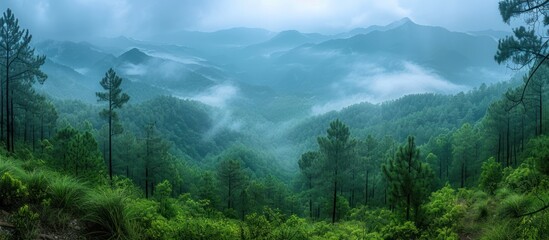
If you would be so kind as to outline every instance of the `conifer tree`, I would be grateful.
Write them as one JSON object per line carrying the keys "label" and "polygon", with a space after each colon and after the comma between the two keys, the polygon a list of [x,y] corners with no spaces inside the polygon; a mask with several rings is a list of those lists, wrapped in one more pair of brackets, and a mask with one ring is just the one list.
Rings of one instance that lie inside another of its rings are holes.
{"label": "conifer tree", "polygon": [[338,199],[337,192],[341,186],[337,184],[341,184],[341,180],[347,170],[348,170],[350,161],[354,154],[354,149],[356,145],[356,140],[350,138],[350,132],[348,127],[338,119],[330,123],[330,128],[328,128],[326,137],[319,137],[317,140],[320,147],[320,151],[324,159],[323,169],[329,174],[330,181],[333,187],[332,190],[332,223],[335,223],[336,219],[337,199]]}
{"label": "conifer tree", "polygon": [[[9,8],[0,19],[0,72],[2,73],[0,87],[0,133],[1,137],[5,142],[6,149],[10,152],[14,152],[15,120],[15,114],[14,101],[17,97],[15,93],[29,92],[33,84],[37,81],[41,84],[46,80],[47,75],[40,71],[40,66],[45,63],[45,56],[39,56],[35,55],[35,50],[30,45],[32,37],[28,30],[24,30],[20,29],[18,20]],[[20,99],[24,101],[29,99]]]}
{"label": "conifer tree", "polygon": [[382,166],[383,173],[389,185],[389,191],[393,204],[404,209],[405,213],[405,219],[410,221],[411,215],[411,211],[414,210],[414,218],[417,222],[420,206],[427,197],[429,193],[430,186],[434,176],[433,172],[428,164],[420,161],[420,153],[415,144],[414,137],[409,136],[407,140],[407,144],[399,147],[398,151],[395,158],[390,160]]}
{"label": "conifer tree", "polygon": [[108,122],[109,167],[109,178],[112,184],[113,167],[112,162],[112,137],[116,134],[121,133],[122,129],[120,124],[118,122],[118,116],[115,110],[121,108],[125,103],[129,101],[129,97],[126,93],[122,93],[120,86],[122,82],[122,78],[116,75],[115,71],[111,68],[109,69],[100,83],[103,88],[106,92],[97,92],[96,94],[99,102],[107,102],[107,108],[102,110],[100,113],[101,117],[105,118]]}

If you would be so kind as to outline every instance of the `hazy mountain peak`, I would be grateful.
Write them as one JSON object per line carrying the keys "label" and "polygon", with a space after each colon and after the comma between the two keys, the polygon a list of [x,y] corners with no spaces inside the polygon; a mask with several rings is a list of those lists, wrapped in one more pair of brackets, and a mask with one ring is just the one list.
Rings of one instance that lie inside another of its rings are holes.
{"label": "hazy mountain peak", "polygon": [[144,62],[150,59],[151,57],[143,52],[137,48],[133,48],[119,56],[119,59],[122,61],[131,62],[129,63],[138,64]]}
{"label": "hazy mountain peak", "polygon": [[394,28],[399,27],[403,25],[409,24],[413,24],[416,25],[410,18],[406,17],[405,17],[401,19],[391,23],[386,26],[386,27],[390,28]]}

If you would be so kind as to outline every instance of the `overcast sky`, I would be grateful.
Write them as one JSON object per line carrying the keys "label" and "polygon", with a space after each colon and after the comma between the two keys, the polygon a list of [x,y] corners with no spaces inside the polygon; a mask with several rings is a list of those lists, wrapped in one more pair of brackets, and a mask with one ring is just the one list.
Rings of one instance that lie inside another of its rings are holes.
{"label": "overcast sky", "polygon": [[211,31],[234,27],[250,27],[263,28],[274,31],[294,29],[306,32],[337,33],[359,27],[366,27],[372,25],[384,25],[407,16],[419,24],[440,26],[456,31],[484,30],[488,29],[501,30],[510,30],[509,26],[503,24],[497,8],[498,0],[0,0],[1,9],[11,8],[20,20],[20,25],[24,28],[28,28],[36,38],[81,39],[96,36],[114,37],[122,35],[137,38],[150,36],[162,32],[170,32],[184,30]]}

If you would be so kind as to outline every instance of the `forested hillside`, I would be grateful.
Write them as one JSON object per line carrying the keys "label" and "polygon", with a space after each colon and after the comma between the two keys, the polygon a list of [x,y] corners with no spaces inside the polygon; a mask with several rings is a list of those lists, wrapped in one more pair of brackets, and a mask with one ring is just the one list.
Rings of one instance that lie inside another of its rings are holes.
{"label": "forested hillside", "polygon": [[[499,10],[505,22],[525,16],[536,16],[497,43],[485,33],[471,34],[451,32],[442,28],[417,25],[407,18],[385,26],[374,26],[334,35],[307,34],[296,31],[273,32],[244,28],[208,33],[187,31],[159,36],[167,42],[160,44],[124,38],[94,40],[94,44],[52,41],[44,41],[34,45],[31,35],[8,8],[0,19],[0,239],[547,239],[549,228],[549,149],[547,110],[548,50],[544,38],[532,29],[539,25],[547,29],[547,1],[501,1]],[[336,110],[326,107],[340,96],[361,91],[356,82],[339,81],[350,88],[338,93],[337,78],[357,74],[344,66],[366,59],[396,67],[384,76],[399,75],[403,69],[412,68],[424,78],[448,79],[453,91],[425,91],[372,102],[358,101]],[[514,78],[494,80],[495,73],[504,64],[515,65]],[[313,59],[309,56],[336,49],[338,53]],[[401,36],[413,33],[431,36],[427,41],[419,35],[406,40]],[[258,73],[275,65],[262,80]],[[381,56],[399,56],[392,62]],[[332,70],[325,67],[338,62]],[[334,93],[322,94],[330,88]]]}

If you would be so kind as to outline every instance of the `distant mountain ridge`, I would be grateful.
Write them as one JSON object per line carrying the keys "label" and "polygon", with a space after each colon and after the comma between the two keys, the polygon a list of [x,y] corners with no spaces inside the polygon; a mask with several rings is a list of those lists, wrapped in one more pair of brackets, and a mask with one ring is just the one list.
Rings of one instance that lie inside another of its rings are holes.
{"label": "distant mountain ridge", "polygon": [[[198,96],[202,100],[206,94],[208,99],[219,97],[218,89],[233,89],[237,92],[240,106],[250,107],[260,103],[264,107],[277,105],[285,99],[302,99],[296,109],[309,108],[316,104],[326,104],[335,99],[357,98],[351,102],[372,99],[385,100],[411,93],[428,92],[446,93],[479,85],[483,82],[489,83],[507,79],[502,68],[492,60],[497,47],[497,36],[502,37],[505,32],[487,31],[465,33],[455,32],[439,27],[418,25],[407,17],[384,26],[369,26],[334,35],[325,35],[317,33],[305,33],[294,30],[275,32],[262,29],[246,28],[235,28],[211,32],[184,31],[156,36],[144,41],[126,37],[89,39],[89,42],[43,41],[35,45],[38,52],[49,57],[45,69],[51,80],[42,89],[59,98],[78,98],[79,94],[65,94],[81,87],[93,90],[100,88],[98,83],[108,68],[114,68],[134,93],[148,95],[142,101],[158,95],[168,94],[192,98]],[[390,85],[391,81],[404,86],[399,88]],[[253,109],[265,113],[269,110]],[[88,102],[92,97],[86,97]]]}

